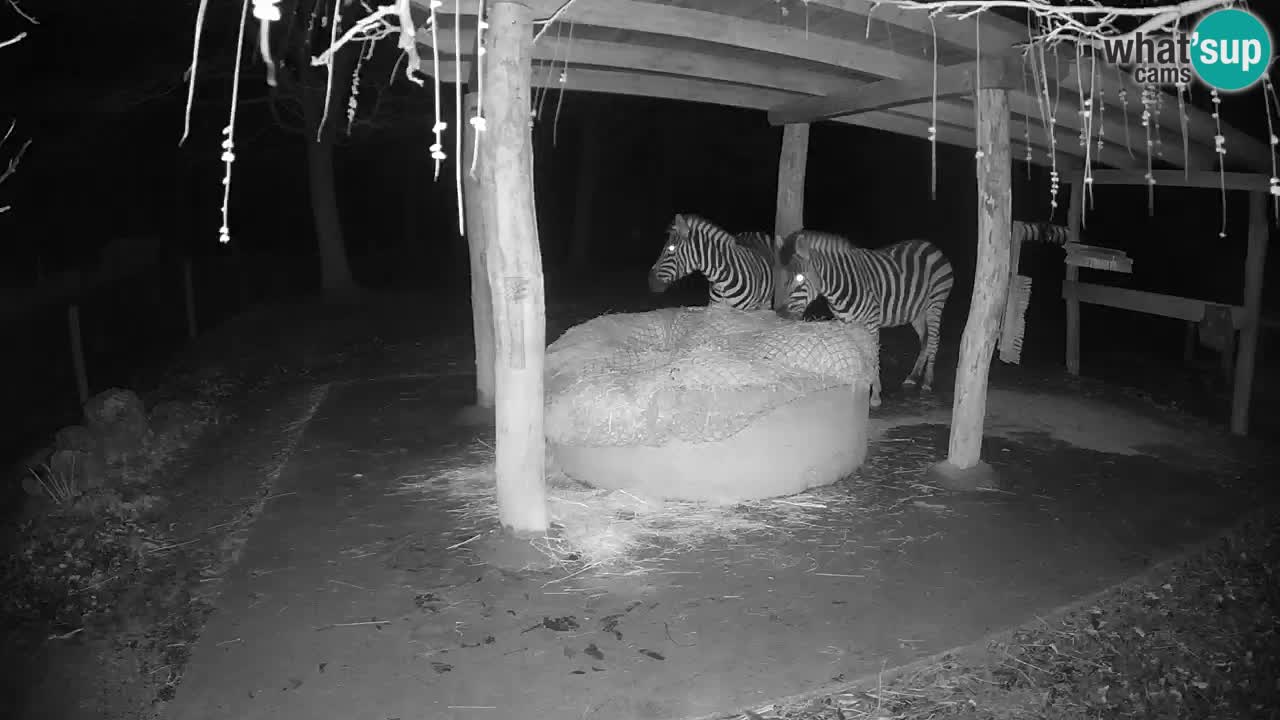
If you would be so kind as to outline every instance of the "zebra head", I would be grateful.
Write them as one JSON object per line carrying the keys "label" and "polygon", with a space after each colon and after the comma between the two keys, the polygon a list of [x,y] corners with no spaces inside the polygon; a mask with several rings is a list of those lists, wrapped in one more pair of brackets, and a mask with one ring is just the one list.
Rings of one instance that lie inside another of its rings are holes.
{"label": "zebra head", "polygon": [[838,251],[853,245],[846,240],[838,236],[801,230],[793,233],[783,240],[778,256],[779,265],[782,269],[783,283],[782,293],[786,300],[782,307],[777,308],[776,313],[785,318],[805,318],[812,303],[827,295],[828,289],[825,270],[828,263],[824,262],[825,253]]}
{"label": "zebra head", "polygon": [[677,213],[668,227],[663,247],[658,258],[650,269],[648,280],[650,291],[654,293],[660,293],[666,290],[670,285],[693,271],[692,254],[694,244],[693,239],[695,227],[698,223],[698,217]]}

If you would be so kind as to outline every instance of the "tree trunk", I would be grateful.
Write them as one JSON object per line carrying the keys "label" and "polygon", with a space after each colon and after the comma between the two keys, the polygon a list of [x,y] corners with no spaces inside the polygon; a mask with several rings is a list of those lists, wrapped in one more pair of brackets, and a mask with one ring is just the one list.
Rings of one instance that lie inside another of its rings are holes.
{"label": "tree trunk", "polygon": [[532,17],[530,9],[515,2],[500,0],[491,6],[484,64],[484,105],[488,129],[481,138],[482,170],[489,174],[482,186],[486,236],[493,240],[487,260],[495,324],[496,452],[496,478],[499,519],[504,528],[518,535],[544,534],[548,526],[545,487],[544,386],[545,322],[544,281],[535,218],[532,179],[532,141],[530,123]]}
{"label": "tree trunk", "polygon": [[482,188],[482,181],[485,177],[484,168],[479,166],[473,178],[471,171],[476,131],[469,121],[475,115],[479,94],[469,91],[464,98],[464,142],[463,151],[464,213],[466,237],[469,251],[472,313],[476,372],[476,406],[493,409],[495,401],[494,357],[495,349],[493,300],[488,277],[487,249],[490,242],[484,225],[485,215],[483,204],[492,193]]}
{"label": "tree trunk", "polygon": [[977,146],[982,155],[977,161],[979,207],[978,216],[978,244],[974,287],[959,356],[948,458],[949,463],[962,471],[972,468],[980,462],[988,378],[1009,283],[1011,222],[1011,165],[1007,91],[1000,89],[980,89],[976,103],[978,109]]}
{"label": "tree trunk", "polygon": [[590,262],[592,245],[594,212],[601,165],[601,153],[606,145],[599,117],[602,110],[595,108],[585,112],[582,127],[577,172],[574,216],[569,255],[569,267],[578,271],[587,268]]}
{"label": "tree trunk", "polygon": [[321,279],[323,292],[330,297],[352,294],[356,289],[349,267],[344,238],[337,206],[337,195],[334,171],[333,155],[334,145],[330,133],[324,133],[318,142],[313,136],[306,138],[309,189],[312,212],[321,263]]}
{"label": "tree trunk", "polygon": [[306,44],[299,44],[296,59],[303,70],[299,78],[304,121],[309,196],[321,265],[321,286],[326,296],[339,297],[354,294],[358,289],[352,277],[338,208],[334,166],[335,139],[343,122],[352,73],[358,51],[353,48],[336,53],[333,70],[334,79],[327,117],[324,111],[325,104],[327,69],[312,69]]}

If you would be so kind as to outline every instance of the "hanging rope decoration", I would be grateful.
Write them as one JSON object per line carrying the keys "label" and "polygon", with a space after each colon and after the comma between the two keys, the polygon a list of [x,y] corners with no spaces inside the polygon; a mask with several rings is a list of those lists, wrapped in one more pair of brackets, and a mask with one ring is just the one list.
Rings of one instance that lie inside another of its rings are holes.
{"label": "hanging rope decoration", "polygon": [[272,57],[270,45],[270,27],[272,22],[280,21],[282,16],[279,6],[280,0],[253,0],[253,17],[259,21],[259,50],[266,69],[266,81],[268,86],[277,87],[276,65]]}
{"label": "hanging rope decoration", "polygon": [[358,107],[358,97],[360,89],[360,78],[361,70],[366,59],[371,56],[374,43],[370,40],[366,40],[358,56],[357,61],[352,73],[351,86],[351,91],[348,98],[346,135],[350,137]]}
{"label": "hanging rope decoration", "polygon": [[1275,90],[1268,76],[1264,75],[1262,79],[1264,94],[1264,103],[1266,112],[1269,140],[1269,150],[1272,167],[1272,172],[1269,181],[1269,189],[1273,199],[1273,212],[1276,222],[1280,222],[1280,174],[1277,170],[1277,147],[1280,143],[1280,136],[1276,135],[1272,114],[1273,109],[1280,109],[1280,103],[1277,99]]}
{"label": "hanging rope decoration", "polygon": [[[975,49],[976,53],[975,72],[975,88],[981,89],[981,36],[980,25],[981,15],[975,16]],[[975,102],[975,128],[982,126],[981,109],[981,102]],[[975,151],[975,159],[981,160],[984,157],[985,153],[982,147],[978,146]]]}
{"label": "hanging rope decoration", "polygon": [[[928,139],[930,143],[931,157],[931,199],[936,199],[937,195],[937,130],[938,54],[937,33],[933,15],[928,15],[931,28],[933,46],[932,63],[932,87],[931,120],[928,129]],[[868,38],[870,27],[870,18],[868,18],[867,27]]]}
{"label": "hanging rope decoration", "polygon": [[486,51],[483,40],[483,31],[488,28],[488,24],[485,20],[485,0],[479,0],[479,5],[477,11],[477,56],[475,60],[477,64],[477,102],[475,115],[469,119],[469,123],[474,127],[472,161],[469,170],[470,176],[474,181],[479,153],[480,137],[486,128],[485,119],[483,115],[484,81],[483,65],[482,61]]}
{"label": "hanging rope decoration", "polygon": [[[1023,123],[1025,152],[1025,162],[1028,181],[1032,176],[1032,172],[1033,154],[1031,142],[1030,131],[1031,122],[1029,116],[1026,122]],[[1031,97],[1029,86],[1028,73],[1029,69],[1029,54],[1023,53],[1023,71],[1022,75],[1023,87],[1024,96]]]}
{"label": "hanging rope decoration", "polygon": [[1097,83],[1097,101],[1096,105],[1098,130],[1097,135],[1097,148],[1099,156],[1104,148],[1104,140],[1106,127],[1105,122],[1106,96],[1105,83]]}
{"label": "hanging rope decoration", "polygon": [[[1175,85],[1178,107],[1179,122],[1184,170],[1184,178],[1189,178],[1191,165],[1189,152],[1190,152],[1188,124],[1188,118],[1186,110],[1189,93],[1189,84],[1179,81]],[[1178,71],[1179,78],[1181,78],[1182,69],[1180,53],[1175,53],[1175,66]],[[1175,24],[1173,28],[1173,39],[1176,45],[1181,29],[1179,24]]]}
{"label": "hanging rope decoration", "polygon": [[1155,91],[1152,86],[1147,85],[1142,88],[1141,99],[1143,110],[1141,117],[1141,123],[1145,132],[1147,153],[1146,157],[1147,165],[1147,171],[1144,177],[1147,181],[1148,187],[1148,197],[1149,215],[1154,217],[1154,186],[1156,182],[1152,170],[1152,152],[1153,142],[1151,135],[1152,114],[1151,110],[1154,104],[1153,95]]}
{"label": "hanging rope decoration", "polygon": [[235,159],[234,150],[234,129],[238,104],[241,65],[243,54],[239,49],[244,47],[245,32],[249,10],[249,0],[243,0],[239,27],[237,49],[233,77],[232,93],[228,124],[222,131],[225,138],[222,142],[223,151],[220,157],[226,167],[223,182],[224,190],[221,208],[222,222],[219,231],[219,243],[224,245],[230,243],[229,214],[229,200],[232,172],[232,165]]}
{"label": "hanging rope decoration", "polygon": [[1089,94],[1084,103],[1086,165],[1085,170],[1086,175],[1085,186],[1088,197],[1087,207],[1092,208],[1093,200],[1093,184],[1092,165],[1093,159],[1091,135],[1095,126],[1093,113],[1095,107],[1099,106],[1097,95],[1098,89],[1096,58],[1096,50],[1090,50],[1090,85]]}
{"label": "hanging rope decoration", "polygon": [[1051,103],[1048,91],[1048,77],[1045,47],[1043,43],[1035,43],[1032,49],[1033,55],[1033,69],[1039,69],[1032,77],[1037,86],[1037,104],[1041,106],[1042,121],[1046,131],[1050,160],[1050,198],[1051,214],[1055,212],[1059,205],[1057,198],[1060,184],[1060,176],[1057,169],[1056,134],[1056,110]]}
{"label": "hanging rope decoration", "polygon": [[[1155,152],[1157,157],[1163,159],[1164,155],[1163,150],[1163,144],[1162,127],[1158,121],[1154,125],[1153,129],[1155,144]],[[1153,88],[1153,92],[1155,99],[1155,111],[1154,115],[1157,119],[1163,117],[1165,93]]]}
{"label": "hanging rope decoration", "polygon": [[1219,234],[1220,238],[1227,238],[1226,188],[1225,183],[1225,158],[1226,154],[1225,139],[1221,129],[1220,109],[1221,99],[1216,88],[1211,90],[1211,100],[1213,104],[1213,111],[1211,117],[1215,120],[1216,133],[1214,137],[1215,145],[1215,151],[1218,156],[1218,165],[1220,176],[1220,188],[1222,209],[1221,214],[1221,228]]}
{"label": "hanging rope decoration", "polygon": [[430,28],[432,42],[434,111],[434,122],[432,130],[436,141],[429,148],[434,164],[434,179],[439,180],[441,164],[447,157],[443,150],[442,133],[448,126],[441,118],[440,87],[440,72],[437,9],[443,6],[442,0],[430,0],[428,24]]}
{"label": "hanging rope decoration", "polygon": [[455,91],[455,157],[454,170],[456,204],[459,236],[465,235],[465,211],[463,190],[462,169],[463,153],[462,120],[463,104],[461,68],[461,3],[455,3],[454,10],[454,64],[456,76],[454,85]]}
{"label": "hanging rope decoration", "polygon": [[[316,129],[316,142],[321,140],[323,130],[327,123],[333,90],[334,76],[334,63],[330,62],[325,64],[327,69],[326,88],[322,114]],[[338,48],[338,32],[341,22],[341,16],[340,9],[342,0],[335,0],[331,18],[322,18],[322,28],[325,21],[329,22],[330,32],[330,49]]]}
{"label": "hanging rope decoration", "polygon": [[201,0],[197,12],[194,34],[191,64],[187,70],[188,88],[188,95],[184,115],[184,125],[183,132],[178,144],[182,146],[189,134],[191,114],[194,100],[195,81],[201,40],[208,0]]}
{"label": "hanging rope decoration", "polygon": [[569,59],[572,51],[574,28],[574,24],[571,20],[569,24],[569,31],[565,54],[562,64],[562,68],[558,76],[558,93],[554,119],[553,120],[553,147],[558,146],[558,123],[563,103],[565,87],[567,83],[567,75]]}
{"label": "hanging rope decoration", "polygon": [[[1083,50],[1080,44],[1075,44],[1075,66],[1080,110],[1078,110],[1081,120],[1081,129],[1079,139],[1079,143],[1085,152],[1085,159],[1083,171],[1083,183],[1086,191],[1091,191],[1093,179],[1091,172],[1091,138],[1088,120],[1091,108],[1092,97],[1086,97],[1082,66],[1083,62]],[[1076,210],[1080,213],[1082,226],[1084,225],[1089,202],[1082,202],[1081,207]]]}
{"label": "hanging rope decoration", "polygon": [[1125,145],[1130,157],[1136,159],[1132,147],[1132,143],[1130,129],[1130,121],[1128,99],[1128,91],[1123,85],[1124,80],[1120,70],[1117,66],[1117,77],[1121,85],[1118,94],[1122,104],[1123,120],[1123,125],[1125,133]]}

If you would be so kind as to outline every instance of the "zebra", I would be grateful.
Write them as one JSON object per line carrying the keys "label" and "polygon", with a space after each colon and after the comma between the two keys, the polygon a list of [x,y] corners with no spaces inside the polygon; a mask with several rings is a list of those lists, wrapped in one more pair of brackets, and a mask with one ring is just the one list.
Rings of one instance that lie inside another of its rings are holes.
{"label": "zebra", "polygon": [[650,292],[661,293],[678,280],[695,272],[703,272],[710,284],[709,305],[725,305],[742,310],[751,311],[771,308],[774,285],[773,270],[777,237],[769,232],[749,232],[733,235],[701,216],[686,213],[676,214],[669,226],[664,247],[648,274]]}
{"label": "zebra", "polygon": [[1051,245],[1062,246],[1070,241],[1070,233],[1067,227],[1060,225],[1044,222],[1014,221],[1011,229],[1012,239],[1016,244],[1031,243],[1041,243]]}
{"label": "zebra", "polygon": [[[777,311],[792,318],[819,296],[827,296],[834,317],[845,322],[861,322],[877,339],[881,328],[911,324],[920,340],[920,351],[913,368],[903,385],[920,385],[922,392],[931,392],[942,313],[954,284],[954,270],[942,251],[927,240],[917,239],[901,241],[873,251],[856,247],[841,236],[801,229],[784,239],[778,259],[787,272],[787,306]],[[880,380],[875,377],[871,387],[871,407],[880,406]]]}

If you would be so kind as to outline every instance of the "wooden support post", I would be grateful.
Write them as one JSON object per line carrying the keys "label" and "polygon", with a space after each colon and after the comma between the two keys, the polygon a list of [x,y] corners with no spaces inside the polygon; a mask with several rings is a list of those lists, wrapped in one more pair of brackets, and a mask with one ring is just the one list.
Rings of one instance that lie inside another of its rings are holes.
{"label": "wooden support post", "polygon": [[1268,194],[1255,192],[1250,194],[1250,208],[1244,294],[1244,321],[1240,328],[1239,348],[1236,362],[1231,425],[1231,430],[1234,434],[1243,435],[1247,433],[1249,412],[1258,342],[1261,326],[1261,303],[1264,284],[1264,273],[1268,239],[1266,216]]}
{"label": "wooden support post", "polygon": [[[783,129],[779,161],[775,218],[775,234],[779,240],[804,227],[804,201],[809,133],[809,124],[786,124]],[[775,265],[774,309],[781,308],[787,299],[783,296],[785,282],[781,268]]]}
{"label": "wooden support post", "polygon": [[977,147],[982,155],[977,161],[978,198],[978,245],[974,287],[959,356],[948,458],[948,464],[956,470],[967,471],[979,465],[986,407],[987,383],[1010,278],[1010,239],[1012,230],[1010,120],[1007,91],[1000,89],[981,89],[977,97]]}
{"label": "wooden support post", "polygon": [[183,273],[184,295],[188,335],[190,339],[196,338],[198,333],[194,293],[193,271],[191,257],[184,257],[182,265]]}
{"label": "wooden support post", "polygon": [[79,400],[82,406],[87,402],[89,395],[86,365],[83,347],[79,309],[77,304],[69,304],[68,309],[68,326],[72,359]]}
{"label": "wooden support post", "polygon": [[[1080,304],[1074,290],[1078,277],[1078,266],[1067,264],[1064,278],[1069,290],[1066,300],[1066,364],[1068,372],[1073,375],[1079,375],[1080,369]],[[1081,178],[1070,184],[1070,193],[1068,205],[1068,242],[1080,243],[1080,236],[1084,197],[1084,184]]]}
{"label": "wooden support post", "polygon": [[[471,294],[476,376],[476,404],[479,408],[493,409],[495,400],[494,357],[495,347],[493,300],[489,284],[487,264],[489,238],[486,232],[484,211],[485,193],[482,188],[483,170],[478,164],[474,176],[470,171],[474,156],[476,129],[468,120],[474,116],[480,99],[473,80],[470,84],[471,89],[464,98],[463,182],[464,188],[464,217],[470,264]],[[482,141],[488,138],[482,134]]]}
{"label": "wooden support post", "polygon": [[487,258],[495,327],[496,453],[496,481],[499,520],[505,529],[517,535],[546,533],[548,523],[545,489],[544,384],[545,324],[544,282],[534,210],[532,170],[532,131],[530,126],[532,18],[531,9],[511,0],[498,0],[490,6],[484,61],[484,106],[487,128],[481,138],[481,163],[487,176],[481,186],[485,236],[490,239]]}

